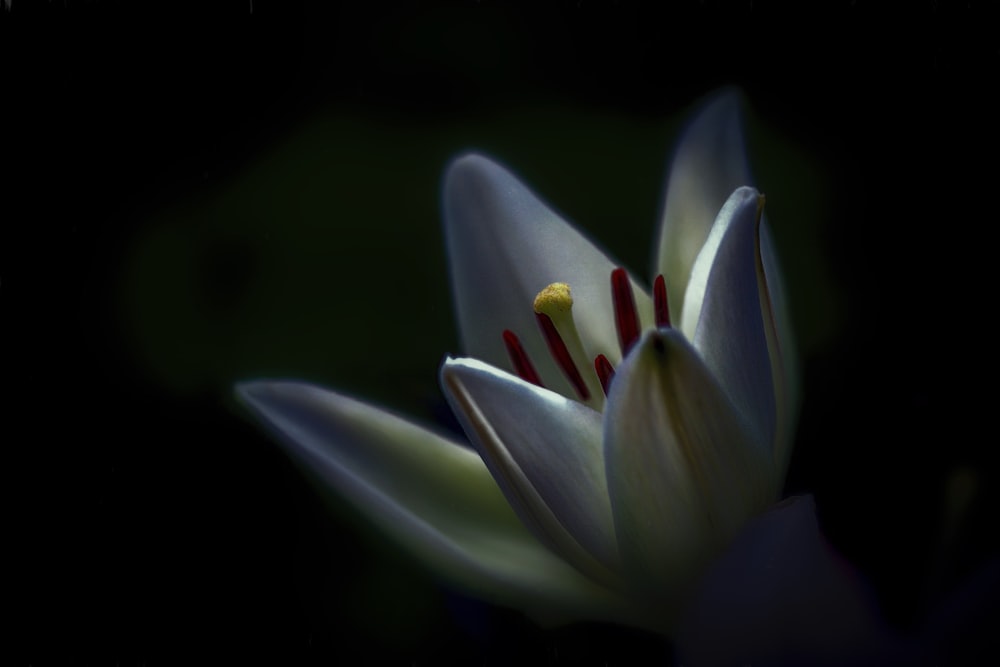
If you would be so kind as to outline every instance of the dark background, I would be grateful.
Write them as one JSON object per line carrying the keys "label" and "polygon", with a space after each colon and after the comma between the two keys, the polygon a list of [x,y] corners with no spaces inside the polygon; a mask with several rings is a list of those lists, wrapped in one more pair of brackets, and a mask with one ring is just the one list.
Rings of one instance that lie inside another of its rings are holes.
{"label": "dark background", "polygon": [[[807,14],[780,13],[766,3],[680,2],[667,11],[636,3],[559,2],[531,10],[494,2],[415,3],[408,9],[377,3],[249,2],[212,3],[20,2],[0,11],[0,226],[0,289],[6,572],[3,599],[17,621],[9,630],[18,664],[229,664],[270,655],[284,664],[329,664],[359,652],[368,662],[497,664],[509,660],[597,664],[664,659],[663,647],[649,637],[602,626],[542,631],[510,611],[483,605],[442,587],[338,501],[324,502],[283,455],[232,403],[229,386],[238,379],[279,375],[316,380],[427,420],[446,419],[434,378],[443,354],[457,351],[438,218],[439,174],[450,155],[475,146],[508,163],[539,193],[641,273],[646,265],[667,162],[680,121],[701,96],[724,84],[738,84],[746,94],[748,143],[787,271],[805,373],[803,413],[786,491],[815,493],[826,536],[868,580],[890,624],[923,635],[922,623],[966,578],[995,564],[996,464],[992,257],[997,175],[997,104],[991,97],[1000,73],[1000,41],[983,4],[916,3],[904,11],[864,2],[830,2]],[[961,620],[965,633],[945,644],[945,662],[960,664],[996,647],[987,624]],[[968,509],[948,514],[964,492]]]}

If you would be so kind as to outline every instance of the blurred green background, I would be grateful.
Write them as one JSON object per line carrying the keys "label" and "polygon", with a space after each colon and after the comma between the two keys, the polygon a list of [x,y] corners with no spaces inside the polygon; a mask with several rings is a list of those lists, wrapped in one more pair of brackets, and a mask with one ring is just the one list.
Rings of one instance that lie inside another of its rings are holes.
{"label": "blurred green background", "polygon": [[[472,148],[502,160],[545,200],[639,274],[647,273],[670,154],[681,124],[701,97],[729,83],[744,90],[748,148],[785,269],[804,373],[804,407],[787,493],[814,492],[827,536],[868,580],[890,624],[913,633],[959,583],[997,558],[990,541],[996,472],[981,422],[989,407],[990,336],[981,294],[990,267],[982,241],[995,165],[977,165],[996,148],[995,105],[982,84],[997,75],[997,38],[973,27],[946,29],[930,8],[913,13],[921,27],[906,33],[884,33],[879,20],[893,16],[846,1],[792,30],[762,7],[679,3],[664,11],[626,3],[561,3],[529,10],[490,1],[361,6],[303,1],[146,10],[112,2],[13,7],[2,15],[4,62],[9,64],[0,278],[6,388],[3,438],[12,485],[21,658],[69,655],[89,664],[231,661],[270,652],[284,664],[324,664],[355,651],[392,663],[509,660],[573,663],[665,659],[664,647],[650,637],[606,627],[541,631],[516,614],[476,602],[441,586],[335,498],[323,498],[231,400],[232,382],[264,376],[308,379],[453,429],[435,381],[440,361],[458,349],[440,227],[440,177],[449,159]],[[973,656],[987,639],[973,630],[950,650]],[[947,489],[972,509],[950,513]]]}

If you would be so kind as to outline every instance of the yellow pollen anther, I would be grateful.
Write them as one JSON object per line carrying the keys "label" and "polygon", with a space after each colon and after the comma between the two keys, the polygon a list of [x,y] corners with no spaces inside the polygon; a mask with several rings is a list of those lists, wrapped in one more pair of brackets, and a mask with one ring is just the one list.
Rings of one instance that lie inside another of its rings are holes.
{"label": "yellow pollen anther", "polygon": [[554,320],[559,319],[571,310],[573,302],[569,285],[565,283],[557,282],[549,285],[541,290],[534,299],[533,308],[536,313],[545,314]]}

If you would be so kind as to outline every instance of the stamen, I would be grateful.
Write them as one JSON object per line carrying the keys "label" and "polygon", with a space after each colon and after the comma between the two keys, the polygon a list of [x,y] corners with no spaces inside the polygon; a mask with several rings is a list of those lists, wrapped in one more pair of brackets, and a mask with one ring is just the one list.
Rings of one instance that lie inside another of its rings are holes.
{"label": "stamen", "polygon": [[544,387],[536,371],[519,340],[515,333],[509,330],[504,330],[502,335],[506,350],[517,375],[522,379],[538,386]]}
{"label": "stamen", "polygon": [[582,401],[590,399],[590,393],[563,340],[549,316],[544,313],[536,313],[536,317],[552,355]]}
{"label": "stamen", "polygon": [[572,312],[573,300],[569,285],[565,283],[552,283],[540,291],[535,298],[533,305],[541,330],[553,357],[568,380],[581,401],[586,402],[596,409],[600,409],[603,399],[600,393],[597,378],[589,372],[581,373],[580,369],[587,369],[591,357],[585,350],[575,324]]}
{"label": "stamen", "polygon": [[668,308],[667,294],[664,277],[661,273],[655,278],[653,287],[655,322],[657,327],[670,327],[669,306]]}
{"label": "stamen", "polygon": [[631,347],[639,337],[639,322],[632,291],[631,283],[626,271],[622,268],[617,268],[611,273],[612,293],[615,315],[615,320],[622,356],[626,355]]}
{"label": "stamen", "polygon": [[615,374],[613,367],[606,357],[602,353],[595,358],[594,362],[595,370],[597,374],[604,392],[605,396],[607,396],[611,382]]}

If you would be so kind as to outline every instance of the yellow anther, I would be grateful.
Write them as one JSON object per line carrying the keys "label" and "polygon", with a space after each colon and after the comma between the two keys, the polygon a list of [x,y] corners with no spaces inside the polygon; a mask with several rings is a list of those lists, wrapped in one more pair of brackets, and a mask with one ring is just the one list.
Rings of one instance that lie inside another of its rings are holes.
{"label": "yellow anther", "polygon": [[573,301],[569,285],[565,283],[557,282],[549,285],[541,290],[535,297],[533,306],[535,313],[545,314],[554,320],[560,319],[572,309]]}

